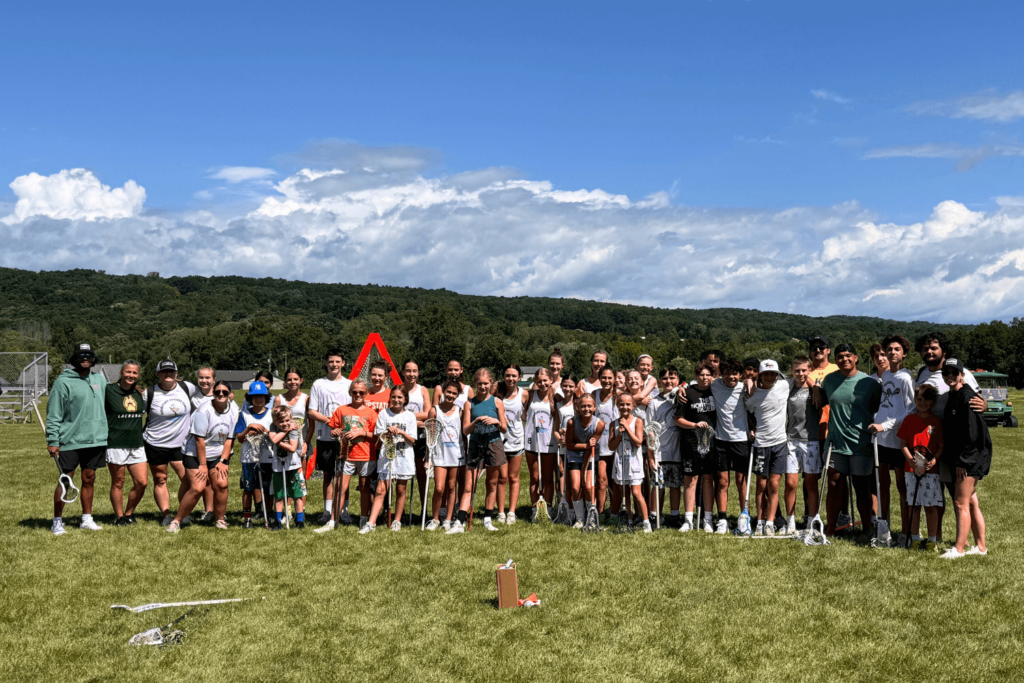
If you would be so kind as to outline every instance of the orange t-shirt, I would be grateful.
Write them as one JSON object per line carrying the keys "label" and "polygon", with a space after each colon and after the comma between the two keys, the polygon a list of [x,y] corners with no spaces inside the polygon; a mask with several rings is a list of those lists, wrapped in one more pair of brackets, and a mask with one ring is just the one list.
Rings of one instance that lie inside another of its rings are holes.
{"label": "orange t-shirt", "polygon": [[328,423],[331,430],[340,428],[347,432],[358,429],[363,429],[367,435],[359,437],[351,442],[346,456],[347,460],[358,462],[368,462],[371,458],[371,447],[378,413],[366,405],[357,409],[345,404],[336,409]]}
{"label": "orange t-shirt", "polygon": [[[905,417],[898,431],[898,437],[903,441],[907,441],[907,446],[913,454],[918,447],[926,448],[933,458],[943,443],[942,421],[937,415],[932,414],[926,418],[912,412]],[[938,474],[940,470],[938,462],[926,473],[933,474]],[[908,461],[904,472],[913,472],[913,468]]]}
{"label": "orange t-shirt", "polygon": [[372,409],[377,413],[387,409],[389,405],[390,395],[390,389],[386,387],[380,392],[368,395],[365,400],[366,405]]}
{"label": "orange t-shirt", "polygon": [[[838,367],[835,363],[828,362],[824,368],[815,368],[810,370],[809,377],[813,384],[820,386],[824,377],[834,372],[838,371]],[[830,407],[826,405],[820,410],[819,429],[819,440],[826,440],[828,433],[828,425],[830,414]]]}

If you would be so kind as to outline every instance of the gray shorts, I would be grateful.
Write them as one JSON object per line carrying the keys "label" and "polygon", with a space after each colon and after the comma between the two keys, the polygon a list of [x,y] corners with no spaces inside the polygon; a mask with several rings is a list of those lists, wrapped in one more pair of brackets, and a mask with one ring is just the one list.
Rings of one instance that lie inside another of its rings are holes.
{"label": "gray shorts", "polygon": [[869,476],[873,474],[874,466],[873,456],[866,453],[852,454],[854,455],[838,453],[832,450],[830,468],[844,475],[861,476]]}

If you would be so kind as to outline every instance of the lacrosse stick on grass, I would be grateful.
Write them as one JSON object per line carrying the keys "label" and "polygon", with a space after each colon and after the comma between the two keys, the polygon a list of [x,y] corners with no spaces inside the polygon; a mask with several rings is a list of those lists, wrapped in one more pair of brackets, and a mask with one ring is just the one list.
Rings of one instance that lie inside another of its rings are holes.
{"label": "lacrosse stick on grass", "polygon": [[751,536],[749,508],[749,503],[750,483],[753,472],[754,446],[751,444],[746,481],[746,490],[744,498],[742,502],[742,510],[738,520],[736,534],[740,536]]}
{"label": "lacrosse stick on grass", "polygon": [[657,460],[657,455],[660,451],[660,439],[665,425],[652,420],[645,426],[644,431],[648,450],[650,454],[650,459],[654,464],[651,481],[655,496],[655,515],[656,519],[655,528],[660,530],[660,514],[662,505],[661,492],[664,487],[664,478]]}
{"label": "lacrosse stick on grass", "polygon": [[432,418],[424,421],[423,430],[424,428],[427,449],[426,480],[422,503],[421,530],[425,530],[427,515],[427,507],[428,495],[433,496],[430,493],[430,483],[433,478],[434,467],[433,462],[434,456],[440,439],[441,431],[441,423],[436,419]]}
{"label": "lacrosse stick on grass", "polygon": [[560,500],[557,509],[556,517],[551,521],[556,524],[571,526],[572,522],[569,505],[566,496],[566,481],[568,474],[567,451],[565,445],[558,445],[558,454],[559,462],[562,463],[562,487],[560,493]]}
{"label": "lacrosse stick on grass", "polygon": [[388,484],[390,489],[389,503],[388,508],[388,525],[391,526],[393,522],[392,509],[394,498],[395,475],[394,468],[394,463],[397,453],[397,445],[393,436],[389,433],[385,433],[383,437],[384,450],[384,455],[387,461],[389,480]]}
{"label": "lacrosse stick on grass", "polygon": [[829,545],[830,544],[825,534],[825,526],[823,521],[820,517],[820,509],[824,498],[828,480],[828,472],[831,461],[832,444],[829,443],[825,461],[822,471],[821,481],[817,508],[814,516],[810,521],[807,529],[802,533],[804,543],[809,546]]}
{"label": "lacrosse stick on grass", "polygon": [[[921,482],[926,471],[925,465],[930,458],[930,451],[925,446],[916,446],[913,454],[914,462],[913,473],[915,477],[915,490],[913,502],[910,512],[910,527],[912,532],[915,527],[915,515],[917,519],[918,534],[920,534],[920,511],[918,507],[919,494],[921,486]],[[906,549],[911,547],[913,533],[906,534]]]}

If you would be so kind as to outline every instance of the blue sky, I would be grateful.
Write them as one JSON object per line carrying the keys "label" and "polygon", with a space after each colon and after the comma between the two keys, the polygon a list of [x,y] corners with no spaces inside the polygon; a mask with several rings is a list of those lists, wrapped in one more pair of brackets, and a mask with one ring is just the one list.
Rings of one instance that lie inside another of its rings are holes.
{"label": "blue sky", "polygon": [[[818,241],[805,257],[822,259],[828,222],[900,226],[902,240],[950,200],[988,221],[1020,213],[1024,109],[1019,4],[752,2],[592,3],[381,3],[346,6],[339,3],[177,3],[158,10],[150,5],[25,4],[5,9],[0,141],[0,216],[12,214],[15,203],[39,191],[11,224],[43,219],[94,222],[172,215],[176,225],[194,225],[196,212],[213,217],[199,222],[220,234],[231,217],[248,216],[281,192],[273,186],[305,168],[338,169],[337,140],[372,155],[408,154],[417,179],[446,179],[486,171],[497,177],[549,183],[553,192],[595,191],[630,198],[632,208],[655,195],[662,218],[685,222],[700,214],[720,217],[698,229],[764,230],[795,209],[819,221],[805,236]],[[538,286],[539,276],[509,271],[489,285],[467,279],[463,291],[577,296],[663,305],[720,305],[719,296],[680,285],[654,298],[624,284],[592,289],[563,280]],[[84,169],[109,190],[131,181],[145,190],[145,199],[120,212],[77,214],[46,203],[59,193],[30,183],[6,190],[6,184],[34,173],[47,178],[70,169]],[[1004,248],[978,256],[1006,290],[1001,301],[975,311],[944,312],[935,304],[924,312],[948,319],[1024,315],[1011,300],[1019,287],[1012,233]],[[814,312],[865,313],[890,293],[812,305]],[[55,263],[26,250],[8,258],[31,267],[74,267],[74,257]],[[926,285],[857,280],[865,294]],[[131,255],[112,255],[107,270],[146,271]],[[750,298],[758,308],[796,309],[801,301]],[[314,270],[283,266],[282,277],[331,280]],[[608,229],[645,224],[643,216],[599,220]],[[950,283],[959,271],[935,262],[929,273]],[[552,219],[591,231],[590,214]],[[898,317],[919,317],[894,300],[881,312]],[[515,261],[556,269],[533,253],[517,253]],[[302,204],[303,222],[316,215],[337,210]],[[406,284],[441,286],[426,270]],[[304,240],[331,233],[305,224]],[[219,169],[266,169],[244,178]],[[954,233],[982,225],[962,216]],[[351,226],[335,224],[334,231],[350,240]],[[385,185],[407,187],[391,173]],[[534,201],[562,201],[541,192]]]}

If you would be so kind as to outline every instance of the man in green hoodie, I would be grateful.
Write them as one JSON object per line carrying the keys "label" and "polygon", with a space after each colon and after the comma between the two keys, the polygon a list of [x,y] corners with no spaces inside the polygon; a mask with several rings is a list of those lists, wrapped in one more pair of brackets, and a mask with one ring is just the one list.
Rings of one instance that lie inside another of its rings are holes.
{"label": "man in green hoodie", "polygon": [[[70,360],[73,368],[62,372],[52,386],[47,407],[46,441],[49,455],[55,459],[61,474],[72,475],[78,467],[82,469],[80,498],[83,512],[80,528],[97,531],[102,528],[93,521],[92,510],[96,469],[104,466],[108,429],[105,410],[105,387],[107,383],[102,374],[90,372],[97,358],[90,344],[82,343],[76,346]],[[54,514],[52,529],[54,535],[65,534],[62,516],[64,506],[60,484],[54,490]]]}

